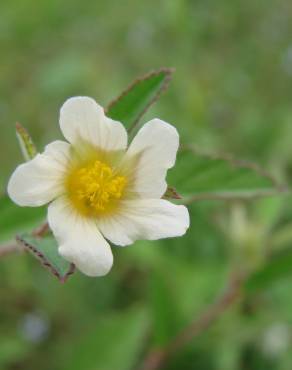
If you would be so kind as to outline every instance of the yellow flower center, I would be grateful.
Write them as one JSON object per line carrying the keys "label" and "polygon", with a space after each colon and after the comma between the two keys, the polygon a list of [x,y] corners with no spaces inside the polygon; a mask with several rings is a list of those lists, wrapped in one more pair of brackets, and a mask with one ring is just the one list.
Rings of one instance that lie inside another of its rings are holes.
{"label": "yellow flower center", "polygon": [[112,168],[109,165],[98,160],[95,160],[71,170],[67,179],[66,185],[69,197],[75,207],[78,211],[87,216],[96,216],[112,210],[118,205],[118,201],[123,195],[127,181],[126,177],[120,175],[114,172]]}

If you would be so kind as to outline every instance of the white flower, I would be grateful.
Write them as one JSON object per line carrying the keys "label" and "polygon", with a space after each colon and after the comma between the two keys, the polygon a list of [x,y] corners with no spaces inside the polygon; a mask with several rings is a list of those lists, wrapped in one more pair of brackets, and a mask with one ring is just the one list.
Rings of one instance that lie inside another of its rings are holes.
{"label": "white flower", "polygon": [[107,274],[114,262],[110,246],[106,239],[111,243],[122,246],[128,245],[139,239],[155,240],[160,238],[180,236],[184,234],[189,226],[189,216],[187,208],[181,205],[175,205],[161,198],[168,187],[165,180],[167,170],[174,165],[179,142],[178,133],[174,127],[158,119],[151,120],[142,127],[127,149],[127,133],[123,125],[105,116],[103,109],[93,99],[86,97],[75,97],[67,100],[62,107],[60,113],[60,128],[67,141],[55,141],[47,145],[43,153],[39,154],[30,161],[18,166],[11,177],[8,186],[8,194],[14,202],[21,206],[41,206],[48,203],[48,222],[58,242],[60,255],[77,266],[85,274],[91,276],[101,276]]}

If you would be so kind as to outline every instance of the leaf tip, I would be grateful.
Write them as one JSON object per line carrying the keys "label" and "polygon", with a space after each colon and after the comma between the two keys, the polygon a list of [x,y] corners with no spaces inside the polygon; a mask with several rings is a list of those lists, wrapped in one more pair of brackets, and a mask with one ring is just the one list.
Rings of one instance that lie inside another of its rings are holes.
{"label": "leaf tip", "polygon": [[34,144],[32,139],[27,130],[18,122],[16,122],[15,127],[16,131],[16,135],[21,149],[21,151],[26,161],[27,161],[33,158],[37,154],[37,150],[35,144]]}
{"label": "leaf tip", "polygon": [[168,187],[164,195],[163,194],[163,198],[170,199],[181,200],[182,198],[182,197],[177,191],[174,187],[168,186]]}

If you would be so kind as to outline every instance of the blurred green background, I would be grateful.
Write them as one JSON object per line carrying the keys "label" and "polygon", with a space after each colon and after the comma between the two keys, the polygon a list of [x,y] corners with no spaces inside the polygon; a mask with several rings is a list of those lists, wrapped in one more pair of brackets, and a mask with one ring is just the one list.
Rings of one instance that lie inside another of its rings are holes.
{"label": "blurred green background", "polygon": [[[61,136],[58,126],[58,110],[68,96],[88,94],[104,106],[136,77],[161,66],[175,67],[176,71],[169,90],[142,120],[157,116],[177,126],[183,142],[193,142],[202,149],[214,152],[231,152],[237,157],[258,162],[280,179],[289,183],[292,176],[292,3],[288,0],[201,0],[113,1],[2,0],[0,6],[0,190],[4,193],[9,174],[22,159],[15,136],[15,122],[19,121],[29,130],[39,147]],[[126,249],[114,248],[115,262],[112,272],[104,278],[92,279],[77,273],[65,285],[61,284],[28,255],[8,256],[0,260],[0,370],[136,370],[147,349],[163,346],[192,319],[200,315],[222,290],[234,260],[260,270],[271,261],[280,261],[277,266],[255,291],[244,293],[240,302],[226,312],[217,323],[173,358],[164,369],[173,370],[290,370],[292,366],[292,264],[282,268],[281,261],[292,261],[292,204],[289,197],[279,197],[247,203],[201,202],[190,206],[192,226],[185,237],[166,241],[140,242]]]}

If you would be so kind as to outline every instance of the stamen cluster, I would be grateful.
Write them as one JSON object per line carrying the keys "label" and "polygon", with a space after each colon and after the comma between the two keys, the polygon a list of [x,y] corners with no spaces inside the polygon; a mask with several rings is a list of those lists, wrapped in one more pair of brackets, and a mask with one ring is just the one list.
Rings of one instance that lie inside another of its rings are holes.
{"label": "stamen cluster", "polygon": [[113,201],[120,199],[122,196],[127,182],[126,178],[115,173],[111,167],[105,163],[104,163],[99,160],[94,160],[94,161],[73,170],[68,178],[67,184],[70,196],[76,206],[81,210],[87,210],[87,213],[93,213],[93,214],[106,211]]}

